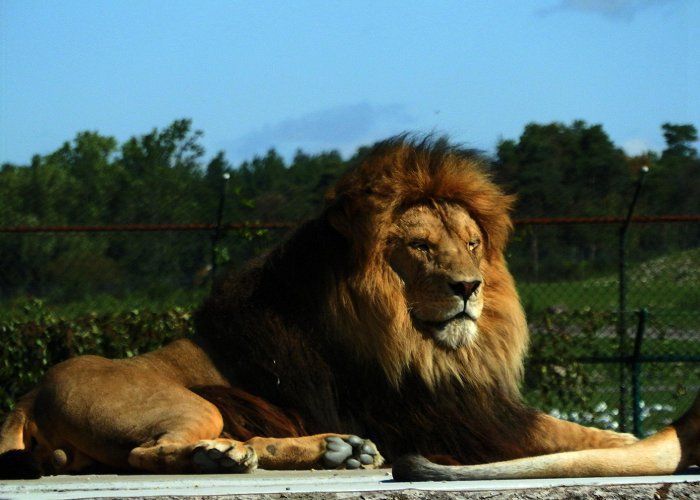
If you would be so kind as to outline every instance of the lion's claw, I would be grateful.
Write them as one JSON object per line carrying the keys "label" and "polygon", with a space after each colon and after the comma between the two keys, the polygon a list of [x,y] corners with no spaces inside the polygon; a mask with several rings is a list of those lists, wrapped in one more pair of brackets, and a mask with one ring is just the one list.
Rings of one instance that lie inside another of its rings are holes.
{"label": "lion's claw", "polygon": [[201,473],[232,472],[248,472],[257,468],[258,459],[255,451],[252,447],[236,442],[227,442],[227,440],[207,440],[199,443],[193,452],[192,459],[195,470]]}
{"label": "lion's claw", "polygon": [[336,468],[343,467],[347,469],[357,469],[363,467],[371,468],[380,465],[383,460],[379,454],[375,446],[371,441],[363,439],[357,436],[351,436],[344,438],[337,436],[331,436],[326,438],[326,451],[323,457],[324,466],[328,468]]}

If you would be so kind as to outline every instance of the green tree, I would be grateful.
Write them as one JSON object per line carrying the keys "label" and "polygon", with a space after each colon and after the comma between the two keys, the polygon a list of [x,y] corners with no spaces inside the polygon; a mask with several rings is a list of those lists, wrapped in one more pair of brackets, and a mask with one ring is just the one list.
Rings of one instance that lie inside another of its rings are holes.
{"label": "green tree", "polygon": [[331,187],[346,168],[346,164],[338,151],[325,152],[315,155],[310,155],[298,150],[290,167],[290,182],[298,193],[297,206],[294,215],[299,219],[310,216],[319,210],[322,205],[326,191]]}
{"label": "green tree", "polygon": [[[499,143],[494,168],[497,179],[518,195],[517,217],[546,217],[620,215],[624,205],[624,199],[632,187],[624,153],[614,145],[600,125],[588,125],[582,121],[575,121],[569,126],[559,123],[542,124],[529,123],[518,140],[504,140]],[[589,228],[579,227],[556,230],[550,227],[531,226],[515,248],[514,266],[520,265],[525,275],[539,277],[571,275],[582,276],[591,271],[585,264],[598,255],[602,244],[599,232]],[[542,262],[548,265],[544,270]]]}
{"label": "green tree", "polygon": [[691,144],[698,141],[697,129],[691,124],[676,125],[678,124],[663,123],[662,127],[663,133],[667,146],[662,155],[662,160],[671,158],[678,159],[692,159],[697,157],[697,149],[693,148]]}
{"label": "green tree", "polygon": [[626,191],[629,185],[629,174],[626,166],[624,153],[614,145],[600,125],[587,126],[584,121],[575,121],[570,127],[560,123],[542,125],[532,123],[527,126],[517,142],[512,140],[503,140],[498,144],[495,166],[497,178],[518,194],[519,200],[517,211],[519,216],[550,216],[618,214],[621,207],[620,193]]}
{"label": "green tree", "polygon": [[[205,181],[202,160],[204,149],[200,144],[201,132],[191,131],[190,120],[177,120],[167,127],[127,141],[120,147],[115,139],[92,132],[82,132],[48,156],[35,156],[28,167],[5,166],[0,174],[0,193],[8,193],[8,202],[3,201],[1,210],[8,216],[3,221],[32,225],[185,222],[213,222],[219,189],[214,194]],[[2,273],[3,294],[28,293],[60,300],[67,300],[83,296],[136,288],[153,288],[153,294],[158,295],[166,285],[172,290],[190,282],[191,277],[210,252],[208,239],[196,233],[94,233],[69,235],[44,234],[12,235],[0,240],[0,261],[4,268],[18,270]],[[215,161],[225,162],[222,156]]]}
{"label": "green tree", "polygon": [[59,149],[44,159],[46,164],[65,173],[67,178],[62,195],[59,199],[65,219],[72,224],[85,224],[104,223],[109,219],[110,211],[114,209],[114,199],[116,192],[116,180],[120,175],[115,169],[119,168],[113,163],[113,157],[117,147],[117,141],[112,137],[102,136],[96,132],[80,132],[72,142],[67,142]]}
{"label": "green tree", "polygon": [[[650,165],[649,178],[645,186],[645,193],[644,202],[648,213],[661,215],[674,214],[700,214],[700,159],[693,144],[699,140],[696,128],[691,124],[678,125],[666,123],[661,126],[666,143],[666,147],[661,154],[660,158],[654,156]],[[675,231],[665,227],[663,231]]]}
{"label": "green tree", "polygon": [[121,195],[117,205],[121,210],[120,217],[123,222],[144,223],[163,223],[186,222],[197,220],[201,213],[195,196],[191,196],[192,182],[199,182],[204,174],[201,162],[205,151],[198,141],[202,135],[201,131],[191,131],[191,120],[177,120],[164,130],[154,130],[148,134],[130,139],[121,147],[121,155],[118,161],[127,174],[120,191]]}
{"label": "green tree", "polygon": [[[200,142],[202,131],[192,131],[190,120],[184,119],[175,121],[163,130],[156,129],[139,137],[133,137],[124,143],[116,160],[126,174],[122,179],[115,218],[123,223],[148,224],[214,222],[215,213],[212,209],[218,196],[207,188],[203,160],[205,151]],[[206,262],[210,253],[209,242],[199,234],[193,233],[164,232],[156,234],[140,234],[137,244],[133,234],[119,234],[113,236],[110,254],[126,264],[133,282],[155,296],[191,282],[192,278]]]}

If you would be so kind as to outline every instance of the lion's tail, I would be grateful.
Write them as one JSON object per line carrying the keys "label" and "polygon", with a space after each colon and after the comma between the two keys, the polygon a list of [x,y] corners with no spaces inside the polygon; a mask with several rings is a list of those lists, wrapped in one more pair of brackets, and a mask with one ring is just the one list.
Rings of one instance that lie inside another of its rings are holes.
{"label": "lion's tail", "polygon": [[40,477],[42,473],[41,467],[35,456],[26,448],[26,444],[31,438],[26,435],[31,421],[31,416],[34,398],[33,393],[29,393],[21,399],[17,405],[8,415],[0,429],[0,479],[32,479]]}
{"label": "lion's tail", "polygon": [[401,457],[393,464],[393,477],[399,481],[433,481],[578,477],[635,476],[672,474],[694,465],[700,465],[700,395],[699,393],[690,409],[674,423],[646,439],[624,447],[573,451],[478,465],[462,466],[449,466],[434,464],[418,454]]}

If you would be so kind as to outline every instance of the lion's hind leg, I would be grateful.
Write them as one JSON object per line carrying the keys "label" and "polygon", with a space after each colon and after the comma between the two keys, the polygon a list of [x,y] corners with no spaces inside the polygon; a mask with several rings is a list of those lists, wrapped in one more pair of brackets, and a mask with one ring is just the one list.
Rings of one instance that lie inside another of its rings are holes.
{"label": "lion's hind leg", "polygon": [[401,457],[394,462],[392,471],[394,479],[401,481],[442,481],[465,480],[522,479],[572,477],[642,476],[649,475],[672,474],[678,470],[681,451],[674,428],[667,428],[652,437],[625,447],[581,450],[529,457],[506,461],[464,466],[447,466],[435,464],[418,455],[410,455]]}
{"label": "lion's hind leg", "polygon": [[615,448],[590,449],[536,456],[507,461],[467,466],[447,466],[435,464],[418,455],[400,457],[393,465],[394,479],[401,481],[430,481],[489,479],[522,479],[526,478],[664,475],[677,473],[693,465],[700,465],[700,393],[684,415],[669,426],[647,438],[629,445]]}
{"label": "lion's hind leg", "polygon": [[46,439],[48,450],[66,450],[66,459],[58,473],[83,471],[90,463],[102,470],[137,470],[161,473],[214,472],[252,469],[257,465],[254,450],[237,440],[221,438],[223,430],[223,417],[214,405],[189,390],[177,379],[139,360],[110,360],[94,356],[83,356],[61,363],[50,369],[36,393],[33,410],[37,428]]}
{"label": "lion's hind leg", "polygon": [[128,460],[131,467],[152,472],[211,473],[223,472],[228,473],[248,472],[254,470],[257,466],[258,461],[256,452],[253,448],[239,441],[225,438],[207,439],[193,443],[189,443],[178,440],[172,441],[166,436],[154,443],[138,447],[131,450]]}

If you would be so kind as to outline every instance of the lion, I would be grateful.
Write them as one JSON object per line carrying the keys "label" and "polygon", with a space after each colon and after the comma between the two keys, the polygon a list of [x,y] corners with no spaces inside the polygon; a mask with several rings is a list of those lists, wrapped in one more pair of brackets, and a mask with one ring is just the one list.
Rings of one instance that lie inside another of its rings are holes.
{"label": "lion", "polygon": [[378,143],[329,190],[321,213],[298,227],[284,242],[242,271],[223,278],[195,314],[196,336],[178,340],[159,350],[127,359],[113,360],[95,356],[75,357],[50,368],[42,382],[19,402],[0,430],[0,449],[6,463],[22,464],[17,475],[115,469],[167,473],[251,471],[255,468],[304,469],[320,467],[373,468],[412,452],[450,464],[477,464],[586,449],[621,447],[636,441],[631,435],[586,427],[551,417],[524,404],[519,389],[529,337],[524,314],[503,254],[512,227],[509,215],[515,199],[495,185],[479,158],[441,140],[419,139],[403,135]]}

